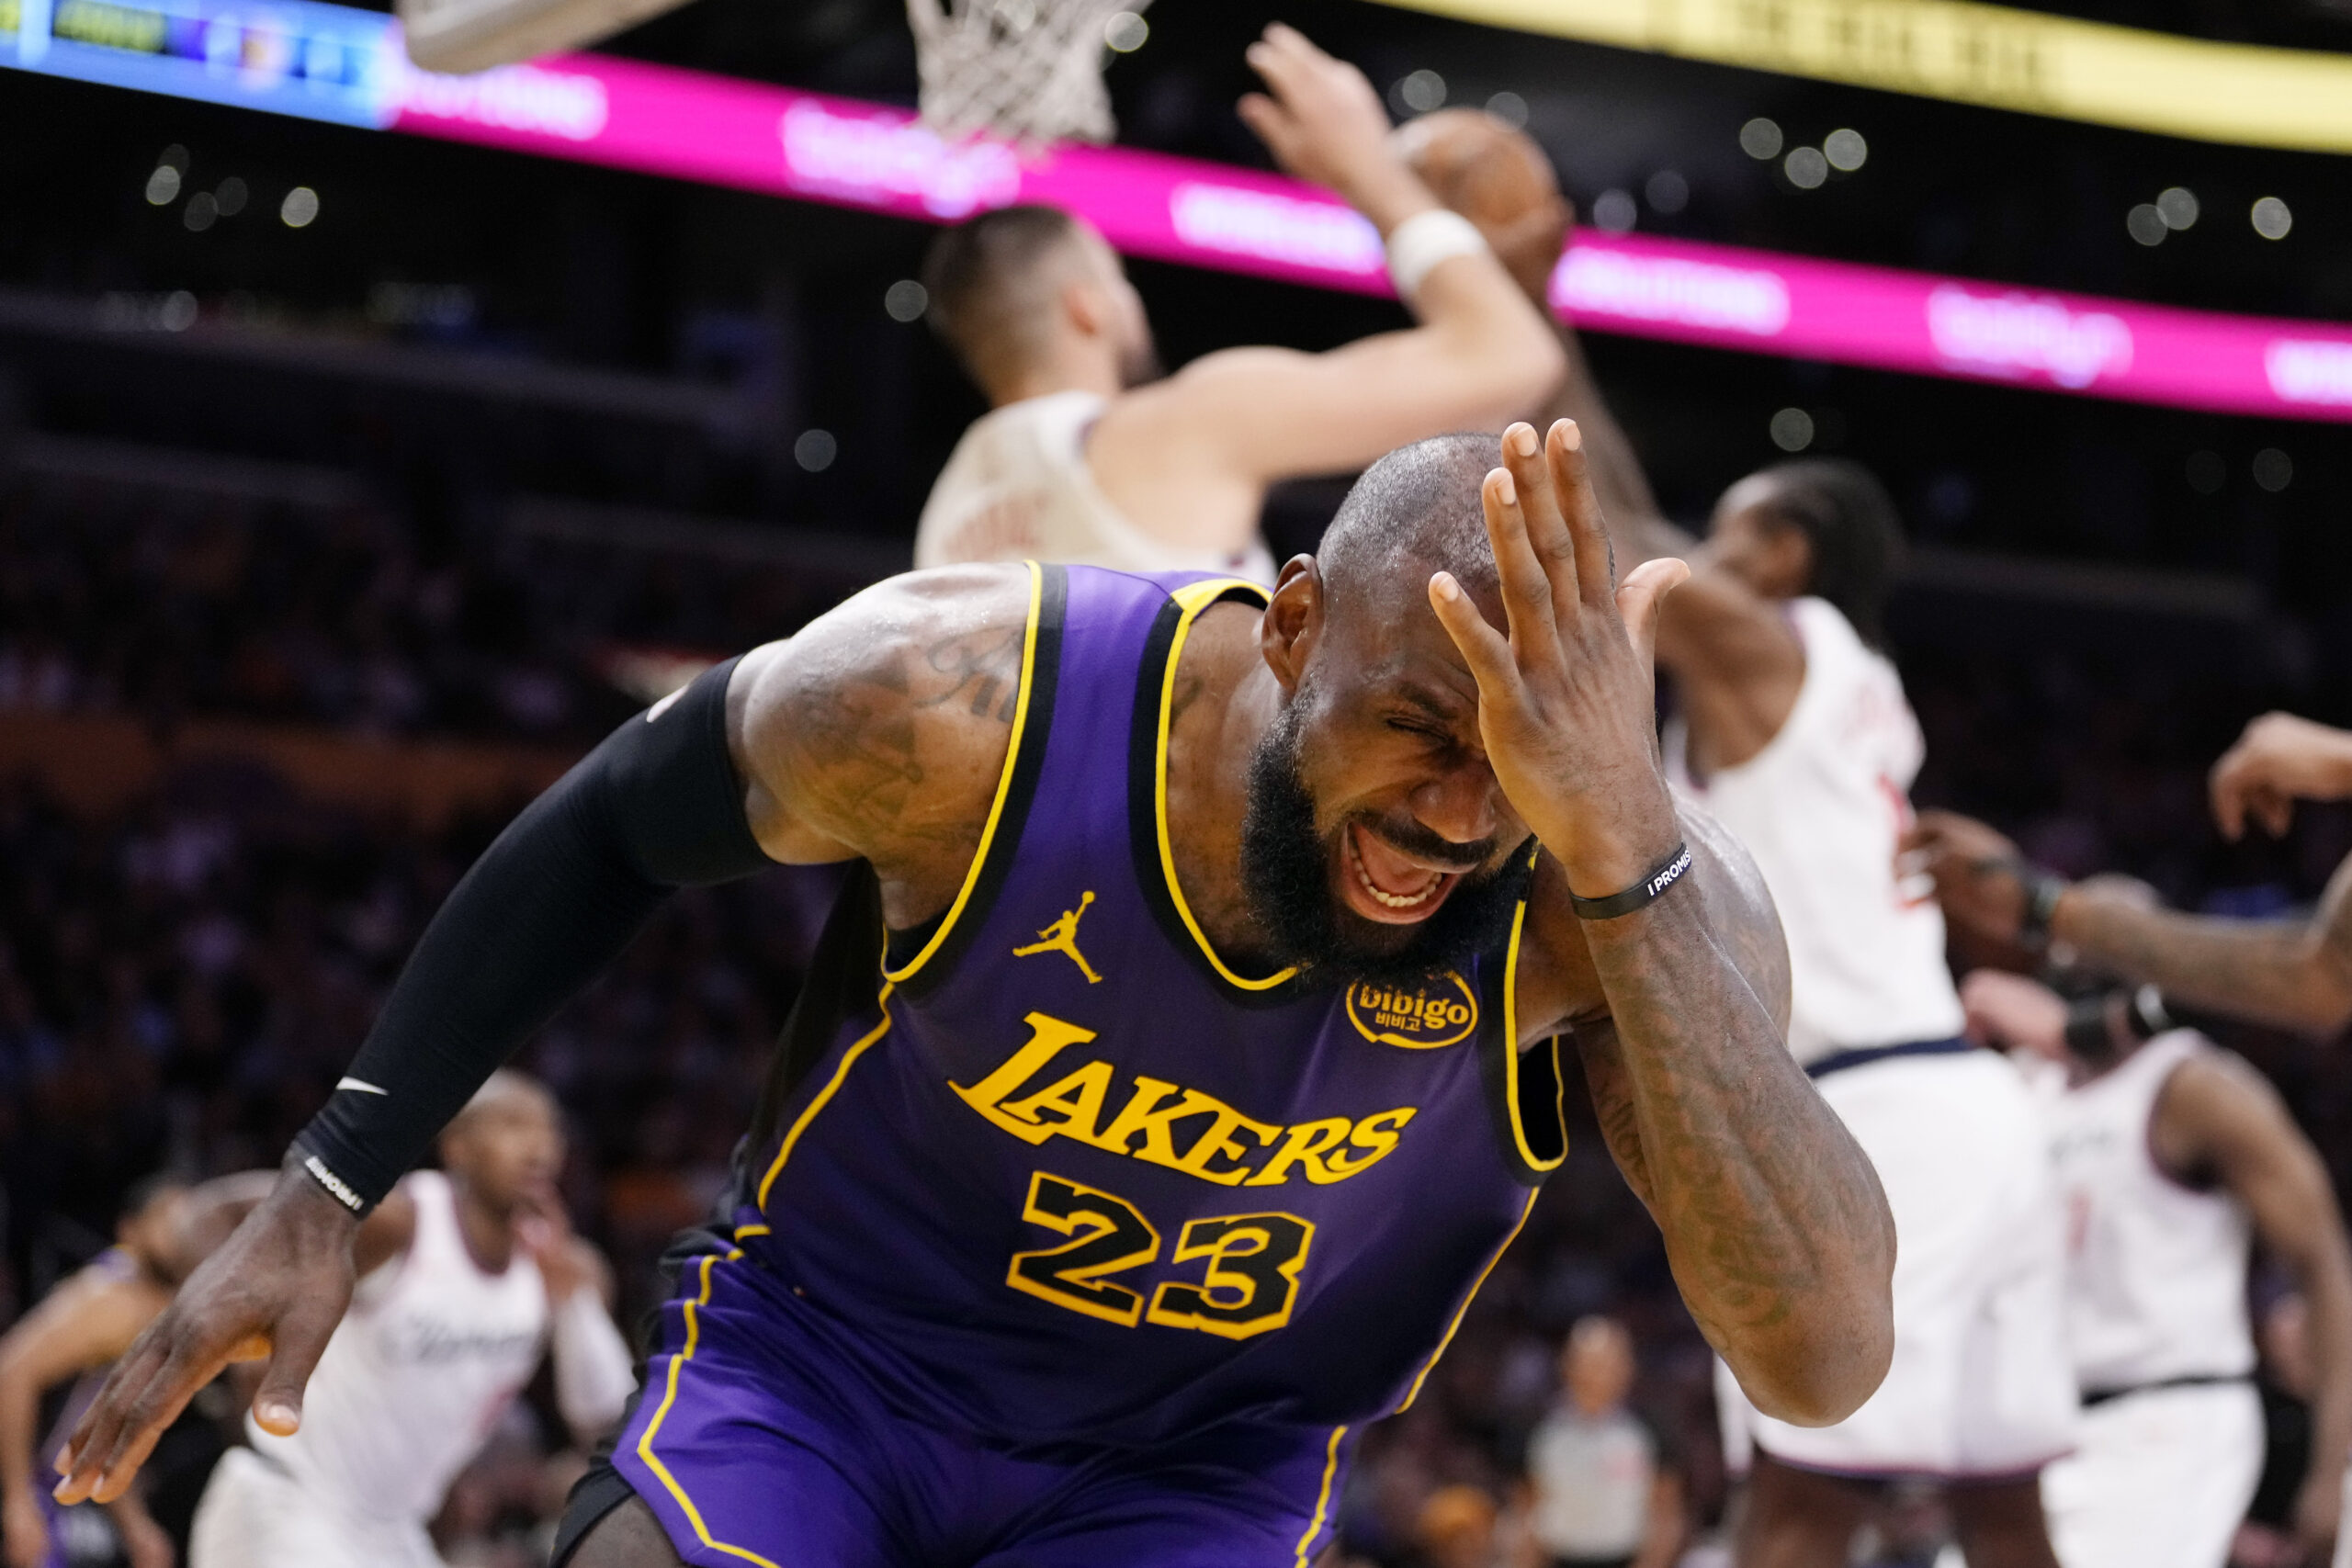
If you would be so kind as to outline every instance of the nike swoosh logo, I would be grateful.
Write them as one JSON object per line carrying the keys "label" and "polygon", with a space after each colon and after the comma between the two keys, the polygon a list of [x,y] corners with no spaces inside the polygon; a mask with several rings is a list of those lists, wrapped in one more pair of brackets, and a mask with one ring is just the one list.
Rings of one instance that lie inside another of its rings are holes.
{"label": "nike swoosh logo", "polygon": [[338,1091],[347,1089],[372,1094],[388,1096],[389,1091],[382,1088],[348,1076],[340,1079],[335,1087]]}

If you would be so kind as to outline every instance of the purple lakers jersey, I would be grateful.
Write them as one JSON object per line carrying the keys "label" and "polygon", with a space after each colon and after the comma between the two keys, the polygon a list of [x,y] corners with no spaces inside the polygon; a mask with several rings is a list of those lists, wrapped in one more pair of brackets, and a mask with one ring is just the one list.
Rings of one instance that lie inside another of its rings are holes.
{"label": "purple lakers jersey", "polygon": [[1409,986],[1306,986],[1296,975],[1238,973],[1206,942],[1174,876],[1163,787],[1174,671],[1195,618],[1223,598],[1263,604],[1263,592],[1240,582],[1036,567],[1010,750],[975,862],[952,905],[926,927],[884,934],[870,873],[855,881],[834,916],[786,1043],[790,1077],[745,1165],[733,1244],[787,1295],[796,1327],[854,1359],[911,1413],[1011,1441],[1159,1442],[1229,1419],[1351,1425],[1407,1404],[1565,1148],[1555,1043],[1516,1052],[1511,997],[1521,920],[1505,947]]}

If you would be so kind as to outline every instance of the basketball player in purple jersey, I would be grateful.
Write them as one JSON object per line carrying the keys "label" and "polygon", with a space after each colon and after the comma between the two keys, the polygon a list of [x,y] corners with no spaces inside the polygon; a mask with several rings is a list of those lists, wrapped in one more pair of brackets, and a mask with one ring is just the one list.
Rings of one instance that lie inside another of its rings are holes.
{"label": "basketball player in purple jersey", "polygon": [[894,579],[633,719],[508,829],[439,912],[350,1070],[370,1091],[339,1092],[295,1145],[273,1197],[129,1356],[72,1440],[62,1496],[119,1495],[171,1410],[232,1354],[269,1347],[255,1417],[278,1432],[300,1424],[303,1383],[350,1291],[352,1229],[481,1078],[626,942],[670,889],[787,862],[863,861],[821,943],[718,1227],[685,1246],[640,1400],[610,1461],[577,1488],[556,1555],[573,1568],[1304,1564],[1328,1543],[1351,1441],[1363,1424],[1408,1404],[1564,1149],[1556,1035],[1573,1032],[1611,1151],[1659,1222],[1685,1301],[1758,1405],[1793,1422],[1835,1422],[1867,1398],[1888,1364],[1892,1226],[1871,1168],[1781,1043],[1786,957],[1770,906],[1742,851],[1668,794],[1653,737],[1649,634],[1680,563],[1651,563],[1618,589],[1573,424],[1550,436],[1452,437],[1392,453],[1360,480],[1317,557],[1293,559],[1277,586],[1038,566],[964,569]]}

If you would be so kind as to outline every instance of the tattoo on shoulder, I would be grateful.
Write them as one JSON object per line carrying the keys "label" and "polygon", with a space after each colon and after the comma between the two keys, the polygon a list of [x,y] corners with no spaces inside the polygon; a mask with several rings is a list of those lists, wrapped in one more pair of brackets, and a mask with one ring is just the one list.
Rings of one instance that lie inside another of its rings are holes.
{"label": "tattoo on shoulder", "polygon": [[877,637],[847,658],[820,660],[820,671],[793,683],[779,716],[780,761],[808,815],[847,840],[873,850],[890,844],[913,856],[975,849],[982,819],[964,796],[993,788],[1018,708],[1024,626],[967,623],[951,629]]}

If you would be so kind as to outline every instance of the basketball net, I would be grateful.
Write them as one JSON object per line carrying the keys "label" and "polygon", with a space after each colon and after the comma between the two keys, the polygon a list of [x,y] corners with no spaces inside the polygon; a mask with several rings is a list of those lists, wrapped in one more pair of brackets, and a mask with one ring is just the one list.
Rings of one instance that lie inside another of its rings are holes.
{"label": "basketball net", "polygon": [[988,132],[1033,147],[1064,138],[1107,143],[1115,129],[1102,76],[1106,22],[1119,12],[1142,13],[1149,0],[906,0],[919,55],[921,118],[936,133],[950,140]]}

